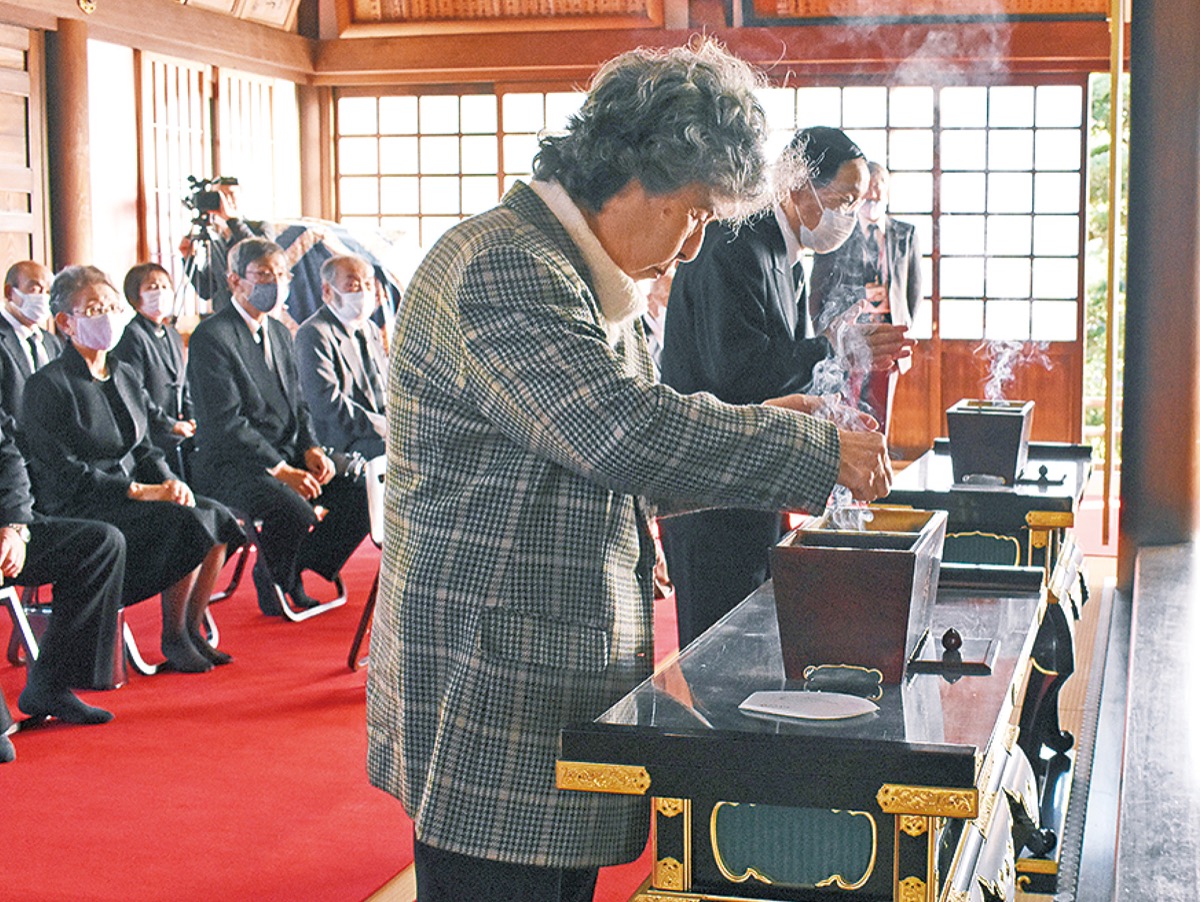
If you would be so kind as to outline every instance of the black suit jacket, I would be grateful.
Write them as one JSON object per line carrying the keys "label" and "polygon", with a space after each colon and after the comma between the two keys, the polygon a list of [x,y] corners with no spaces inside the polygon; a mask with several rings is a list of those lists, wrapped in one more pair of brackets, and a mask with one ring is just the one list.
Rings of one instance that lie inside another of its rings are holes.
{"label": "black suit jacket", "polygon": [[[860,225],[841,247],[830,253],[816,255],[813,262],[809,305],[813,321],[820,330],[834,317],[865,297],[866,235]],[[915,226],[888,217],[884,233],[888,271],[888,297],[894,324],[910,324],[922,297],[920,257]]]}
{"label": "black suit jacket", "polygon": [[319,445],[312,427],[309,410],[301,392],[290,333],[282,323],[270,316],[265,319],[275,370],[268,368],[261,349],[236,308],[232,304],[201,322],[190,339],[187,372],[193,395],[197,425],[196,468],[208,482],[221,483],[224,470],[259,475],[282,460],[302,467],[304,451]]}
{"label": "black suit jacket", "polygon": [[24,460],[12,437],[0,423],[0,524],[27,523],[32,522],[32,506],[31,486]]}
{"label": "black suit jacket", "polygon": [[172,325],[164,324],[161,338],[158,334],[159,327],[142,315],[137,315],[127,327],[112,355],[129,364],[130,369],[140,376],[148,397],[152,441],[161,448],[174,448],[182,440],[171,431],[176,421],[193,419],[192,402],[186,378],[182,338]]}
{"label": "black suit jacket", "polygon": [[[0,427],[15,439],[19,434],[18,418],[22,409],[24,387],[31,373],[31,367],[26,354],[26,347],[6,318],[0,315]],[[52,360],[58,357],[63,349],[63,342],[56,335],[42,330],[43,344],[48,358]]]}
{"label": "black suit jacket", "polygon": [[668,302],[662,356],[662,382],[684,393],[707,391],[732,404],[757,403],[804,389],[811,383],[813,367],[831,352],[827,339],[806,337],[802,277],[793,276],[782,232],[772,211],[768,211],[735,230],[720,222],[709,227],[697,257],[677,268]]}
{"label": "black suit jacket", "polygon": [[119,426],[102,384],[93,380],[84,359],[70,346],[61,356],[33,374],[26,383],[21,423],[38,509],[47,514],[86,517],[100,514],[126,500],[130,482],[159,483],[175,477],[160,451],[151,444],[143,391],[137,376],[129,367],[111,356],[108,361],[110,377],[132,424],[133,436],[127,436]]}
{"label": "black suit jacket", "polygon": [[[377,403],[362,359],[359,341],[324,303],[320,309],[305,321],[296,332],[295,347],[302,389],[311,412],[316,433],[322,443],[339,451],[356,451],[371,456],[382,453],[386,422],[382,403]],[[379,376],[381,386],[388,368],[379,328],[368,320],[361,328],[365,330],[368,352]]]}

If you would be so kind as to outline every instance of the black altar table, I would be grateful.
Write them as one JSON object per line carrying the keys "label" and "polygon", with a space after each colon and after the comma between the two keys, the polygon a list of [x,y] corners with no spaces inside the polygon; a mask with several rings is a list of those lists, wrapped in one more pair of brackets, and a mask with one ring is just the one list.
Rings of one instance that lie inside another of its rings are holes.
{"label": "black altar table", "polygon": [[980,899],[988,887],[1011,899],[1015,882],[1014,839],[1037,826],[1036,781],[1017,740],[1020,702],[1030,675],[1035,634],[1049,602],[1036,570],[1032,580],[1011,581],[1011,588],[940,589],[929,626],[935,638],[952,626],[965,638],[990,639],[997,644],[989,675],[910,673],[903,682],[878,688],[876,712],[844,720],[798,720],[745,715],[738,705],[754,691],[801,688],[785,679],[772,589],[769,582],[596,721],[563,731],[558,776],[560,789],[645,794],[653,799],[655,862],[650,880],[634,899],[649,902],[749,899],[793,900],[838,897],[905,900]]}
{"label": "black altar table", "polygon": [[1092,471],[1090,446],[1059,443],[1029,443],[1027,463],[1013,486],[955,484],[948,441],[937,438],[932,449],[897,473],[890,494],[879,503],[909,506],[921,509],[939,509],[948,511],[947,534],[975,531],[1016,538],[1023,548],[1019,563],[1053,566],[1058,543],[1072,526]]}

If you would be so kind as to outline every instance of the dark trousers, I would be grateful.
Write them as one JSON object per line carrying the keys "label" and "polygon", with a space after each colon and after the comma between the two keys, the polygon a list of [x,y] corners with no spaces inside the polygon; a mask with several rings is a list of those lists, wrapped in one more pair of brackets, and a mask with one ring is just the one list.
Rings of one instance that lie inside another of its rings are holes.
{"label": "dark trousers", "polygon": [[417,885],[417,902],[592,902],[599,869],[572,869],[519,865],[448,852],[425,844],[414,839],[414,863]]}
{"label": "dark trousers", "polygon": [[[203,484],[206,492],[234,509],[262,522],[259,548],[273,579],[286,591],[292,591],[304,569],[312,570],[327,580],[332,580],[368,533],[370,528],[365,485],[345,477],[336,477],[323,487],[321,495],[313,502],[308,501],[282,482],[264,472],[252,475],[242,474]],[[318,519],[313,506],[323,507],[327,512],[323,520]]]}
{"label": "dark trousers", "polygon": [[40,643],[39,657],[30,669],[29,678],[50,690],[69,688],[104,688],[109,684],[124,579],[126,547],[122,534],[113,526],[95,521],[37,516],[31,525],[24,568],[12,582],[22,586],[53,584],[50,620]]}
{"label": "dark trousers", "polygon": [[659,519],[658,524],[669,576],[675,591],[679,648],[684,648],[768,579],[770,549],[782,536],[782,515],[776,512],[730,509],[718,509]]}

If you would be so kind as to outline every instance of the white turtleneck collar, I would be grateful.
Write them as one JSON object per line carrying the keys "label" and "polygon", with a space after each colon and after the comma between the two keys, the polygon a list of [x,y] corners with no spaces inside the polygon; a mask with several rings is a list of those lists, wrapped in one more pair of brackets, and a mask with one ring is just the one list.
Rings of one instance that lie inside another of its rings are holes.
{"label": "white turtleneck collar", "polygon": [[532,180],[529,185],[560,222],[579,249],[590,270],[599,303],[606,321],[611,326],[617,326],[647,312],[647,301],[638,284],[616,265],[591,230],[578,207],[558,181]]}

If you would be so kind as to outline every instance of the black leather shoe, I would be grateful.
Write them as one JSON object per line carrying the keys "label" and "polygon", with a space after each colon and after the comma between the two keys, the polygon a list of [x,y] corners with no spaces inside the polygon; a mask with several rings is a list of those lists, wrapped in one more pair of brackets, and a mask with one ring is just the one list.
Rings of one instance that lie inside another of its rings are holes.
{"label": "black leather shoe", "polygon": [[255,563],[252,570],[252,578],[256,590],[259,607],[263,614],[270,616],[281,616],[280,599],[273,579],[265,563],[259,558]]}
{"label": "black leather shoe", "polygon": [[7,763],[15,760],[15,748],[7,735],[0,734],[0,763]]}

